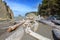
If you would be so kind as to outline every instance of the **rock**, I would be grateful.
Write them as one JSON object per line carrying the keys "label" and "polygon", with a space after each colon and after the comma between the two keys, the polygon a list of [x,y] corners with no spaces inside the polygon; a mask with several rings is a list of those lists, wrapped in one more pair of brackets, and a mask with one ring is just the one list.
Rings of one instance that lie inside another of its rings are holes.
{"label": "rock", "polygon": [[29,12],[25,14],[25,16],[30,17],[36,17],[37,16],[37,12]]}
{"label": "rock", "polygon": [[13,13],[11,9],[9,7],[5,1],[0,0],[0,20],[8,20],[13,19]]}

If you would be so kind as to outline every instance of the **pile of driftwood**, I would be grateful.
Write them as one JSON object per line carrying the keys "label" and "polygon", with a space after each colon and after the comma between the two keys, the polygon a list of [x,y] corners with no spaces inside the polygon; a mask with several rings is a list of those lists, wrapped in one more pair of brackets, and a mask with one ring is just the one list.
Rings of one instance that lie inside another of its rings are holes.
{"label": "pile of driftwood", "polygon": [[[24,20],[20,21],[21,22],[13,26],[9,26],[8,30],[7,31],[7,32],[11,32],[18,28],[19,26],[24,27],[24,30],[25,32],[33,37],[34,37],[39,40],[52,40],[50,39],[45,37],[36,33],[35,31],[38,29],[38,24],[39,26],[38,22],[31,17],[32,18],[27,18],[26,20],[22,19]],[[10,40],[11,39],[12,40],[12,38],[8,39],[9,37],[5,40]],[[19,38],[16,40],[21,40]],[[33,27],[33,31],[31,30]]]}
{"label": "pile of driftwood", "polygon": [[[10,32],[14,30],[20,26],[24,25],[23,26],[23,27],[27,27],[28,24],[31,28],[34,27],[34,31],[35,29],[36,31],[38,26],[36,25],[38,25],[38,22],[32,17],[27,17],[27,18],[22,20],[22,21],[19,22],[21,23],[16,24],[13,26],[9,26],[8,30],[6,31],[9,32]],[[34,26],[37,26],[37,27],[36,27]]]}

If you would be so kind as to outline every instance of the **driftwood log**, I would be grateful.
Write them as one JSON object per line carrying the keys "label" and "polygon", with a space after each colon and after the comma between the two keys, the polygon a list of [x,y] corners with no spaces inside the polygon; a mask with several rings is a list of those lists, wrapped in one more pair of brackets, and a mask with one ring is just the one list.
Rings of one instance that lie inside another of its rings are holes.
{"label": "driftwood log", "polygon": [[14,30],[20,26],[25,23],[25,20],[13,26],[9,26],[9,29],[8,27],[7,32],[10,32]]}

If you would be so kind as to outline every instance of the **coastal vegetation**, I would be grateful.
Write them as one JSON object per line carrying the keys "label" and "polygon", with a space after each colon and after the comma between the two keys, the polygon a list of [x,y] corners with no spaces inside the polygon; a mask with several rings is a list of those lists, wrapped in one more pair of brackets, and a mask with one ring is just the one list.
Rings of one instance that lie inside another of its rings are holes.
{"label": "coastal vegetation", "polygon": [[41,5],[40,3],[38,9],[38,14],[42,16],[45,16],[43,15],[48,16],[53,15],[54,16],[55,15],[60,16],[60,0],[43,0]]}

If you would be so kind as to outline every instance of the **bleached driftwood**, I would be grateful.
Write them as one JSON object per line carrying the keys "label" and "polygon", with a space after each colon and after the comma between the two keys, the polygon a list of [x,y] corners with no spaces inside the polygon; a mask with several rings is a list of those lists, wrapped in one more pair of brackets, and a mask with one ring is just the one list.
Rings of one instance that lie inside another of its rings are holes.
{"label": "bleached driftwood", "polygon": [[23,38],[24,32],[24,31],[22,27],[19,27],[21,28],[17,28],[19,29],[15,31],[15,32],[5,39],[6,40],[21,40],[22,36]]}
{"label": "bleached driftwood", "polygon": [[9,26],[9,27],[7,31],[8,32],[10,32],[14,30],[18,27],[22,25],[23,23],[24,25],[25,20],[24,20],[19,23],[13,26]]}
{"label": "bleached driftwood", "polygon": [[27,27],[25,30],[25,32],[37,39],[40,40],[52,40],[50,39],[45,37],[32,31],[30,28],[31,27]]}

